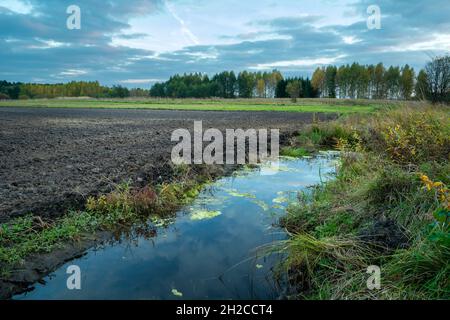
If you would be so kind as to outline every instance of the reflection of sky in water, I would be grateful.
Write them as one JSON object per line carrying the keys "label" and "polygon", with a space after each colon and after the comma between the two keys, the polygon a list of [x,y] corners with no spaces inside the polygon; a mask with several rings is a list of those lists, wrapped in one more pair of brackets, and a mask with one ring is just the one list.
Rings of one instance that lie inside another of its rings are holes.
{"label": "reflection of sky in water", "polygon": [[[221,180],[205,190],[191,207],[181,212],[175,222],[166,229],[158,229],[158,236],[147,240],[140,236],[133,242],[125,241],[93,250],[89,250],[85,256],[67,264],[53,273],[52,277],[47,277],[45,285],[37,284],[35,290],[15,298],[22,299],[175,299],[171,289],[177,289],[187,299],[266,299],[277,298],[277,290],[272,278],[271,267],[277,262],[277,256],[257,257],[257,248],[285,238],[283,231],[273,226],[282,211],[274,208],[273,200],[296,196],[288,191],[298,191],[327,179],[334,170],[334,160],[324,156],[312,159],[282,160],[280,165],[281,171],[277,175],[264,176],[259,174],[257,170],[244,172]],[[80,266],[82,273],[82,291],[69,291],[66,287],[66,267],[72,264]],[[222,215],[199,221],[192,221],[189,214],[198,210],[211,211],[220,211]],[[257,199],[252,199],[248,195],[254,195]]]}

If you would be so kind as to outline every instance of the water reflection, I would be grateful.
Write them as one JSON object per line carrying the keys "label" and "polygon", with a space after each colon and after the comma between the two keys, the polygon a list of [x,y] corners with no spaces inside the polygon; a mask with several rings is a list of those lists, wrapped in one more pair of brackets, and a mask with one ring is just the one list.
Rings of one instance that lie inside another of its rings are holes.
{"label": "water reflection", "polygon": [[[16,297],[16,299],[223,299],[275,299],[279,297],[280,283],[275,282],[272,270],[280,258],[275,255],[265,256],[258,248],[286,238],[286,234],[277,226],[277,222],[288,202],[295,199],[298,192],[327,179],[335,172],[336,155],[322,154],[317,157],[305,159],[282,159],[279,174],[267,176],[261,175],[258,169],[244,170],[230,177],[221,179],[204,190],[192,205],[180,211],[175,217],[167,220],[153,219],[149,225],[139,226],[112,242],[101,247],[89,250],[86,255],[67,264],[45,279],[46,284],[37,284],[33,291]],[[82,273],[82,290],[71,291],[66,288],[66,267],[73,264],[78,265]]]}

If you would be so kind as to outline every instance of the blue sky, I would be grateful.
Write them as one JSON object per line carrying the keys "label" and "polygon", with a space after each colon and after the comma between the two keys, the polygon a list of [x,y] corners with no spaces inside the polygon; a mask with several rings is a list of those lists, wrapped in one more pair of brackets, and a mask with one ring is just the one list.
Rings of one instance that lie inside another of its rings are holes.
{"label": "blue sky", "polygon": [[[307,1],[297,0],[87,0],[0,0],[0,78],[11,81],[55,83],[76,80],[99,80],[102,84],[148,87],[156,81],[163,81],[174,73],[195,72],[213,73],[225,70],[271,70],[275,68],[287,75],[310,75],[317,66],[331,64],[338,65],[355,61],[362,63],[409,64],[419,70],[431,56],[450,53],[450,0],[419,1],[409,0],[344,0],[340,1],[322,0]],[[78,5],[81,11],[81,30],[70,30],[65,26],[68,15],[65,11],[69,5]],[[367,7],[377,4],[381,10],[381,30],[367,29]]]}

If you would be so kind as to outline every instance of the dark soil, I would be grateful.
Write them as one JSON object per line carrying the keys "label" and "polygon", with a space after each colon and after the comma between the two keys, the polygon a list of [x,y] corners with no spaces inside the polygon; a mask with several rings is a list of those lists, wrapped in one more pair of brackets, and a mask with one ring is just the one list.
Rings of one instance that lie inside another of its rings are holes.
{"label": "dark soil", "polygon": [[[184,111],[127,110],[25,108],[0,108],[0,223],[14,217],[30,213],[47,218],[62,215],[69,207],[80,208],[88,196],[110,191],[115,184],[129,179],[140,184],[160,182],[170,177],[170,154],[175,143],[171,142],[171,134],[175,129],[184,128],[193,131],[193,120],[203,120],[203,130],[213,127],[219,129],[276,128],[286,135],[300,129],[305,123],[310,123],[313,118],[312,114],[302,113],[262,112],[206,112]],[[336,117],[332,115],[322,115],[323,120]]]}

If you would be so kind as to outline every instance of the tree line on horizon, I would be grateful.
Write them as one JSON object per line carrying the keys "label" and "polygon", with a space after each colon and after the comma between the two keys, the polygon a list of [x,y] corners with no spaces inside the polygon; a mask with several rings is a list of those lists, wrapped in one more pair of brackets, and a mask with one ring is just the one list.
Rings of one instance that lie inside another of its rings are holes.
{"label": "tree line on horizon", "polygon": [[199,73],[184,74],[182,75],[177,74],[171,77],[168,81],[154,84],[149,92],[152,97],[169,98],[209,98],[213,97],[224,98],[285,98],[290,97],[288,90],[289,84],[294,82],[297,83],[299,88],[298,97],[307,98],[314,98],[318,96],[318,91],[313,88],[309,78],[298,77],[285,79],[281,73],[276,69],[271,72],[254,72],[242,71],[236,75],[233,71],[226,71],[216,74],[211,77],[207,75]]}
{"label": "tree line on horizon", "polygon": [[150,89],[129,89],[120,85],[111,87],[103,86],[97,81],[88,82],[84,81],[75,81],[63,84],[12,83],[5,81],[0,81],[0,99],[24,99],[70,97],[115,98],[140,97],[179,98],[269,98],[318,98],[407,100],[414,99],[423,100],[427,99],[433,102],[450,102],[450,55],[434,58],[416,75],[415,70],[408,65],[386,67],[381,63],[374,65],[363,65],[356,63],[339,66],[330,65],[317,68],[311,78],[295,77],[285,78],[277,69],[270,72],[253,72],[243,71],[237,74],[232,71],[226,71],[210,76],[201,73],[177,74],[171,77],[168,81],[154,84]]}
{"label": "tree line on horizon", "polygon": [[419,100],[428,100],[434,103],[443,102],[450,103],[450,56],[446,55],[439,57],[435,57],[416,75],[415,70],[407,64],[401,67],[397,66],[391,66],[387,68],[381,63],[374,65],[362,65],[358,63],[343,65],[339,67],[330,65],[325,67],[317,68],[313,74],[311,82],[314,89],[318,91],[320,97],[327,98],[352,99],[360,99]]}
{"label": "tree line on horizon", "polygon": [[387,67],[380,63],[376,65],[362,65],[358,63],[336,66],[331,65],[316,68],[311,78],[284,78],[280,72],[276,70],[264,73],[243,71],[237,75],[232,71],[226,71],[215,75],[211,78],[201,73],[197,73],[172,76],[168,81],[155,84],[150,91],[150,95],[154,97],[175,98],[207,98],[211,97],[228,98],[292,98],[295,102],[296,98],[331,98],[348,99],[429,100],[433,102],[450,102],[450,56],[435,57],[416,75],[415,70],[407,64],[403,66],[391,66]]}
{"label": "tree line on horizon", "polygon": [[374,65],[361,65],[356,62],[350,65],[334,66],[329,66],[316,69],[312,77],[313,87],[320,91],[320,97],[329,98],[352,99],[372,99],[409,100],[413,97],[415,82],[415,71],[407,63],[404,67],[394,66],[387,68],[381,63]]}
{"label": "tree line on horizon", "polygon": [[131,89],[118,85],[110,87],[100,85],[99,81],[73,81],[68,83],[54,84],[19,83],[13,83],[5,81],[0,81],[0,99],[32,99],[47,98],[70,97],[113,98],[142,97],[149,97],[149,90],[139,88]]}

